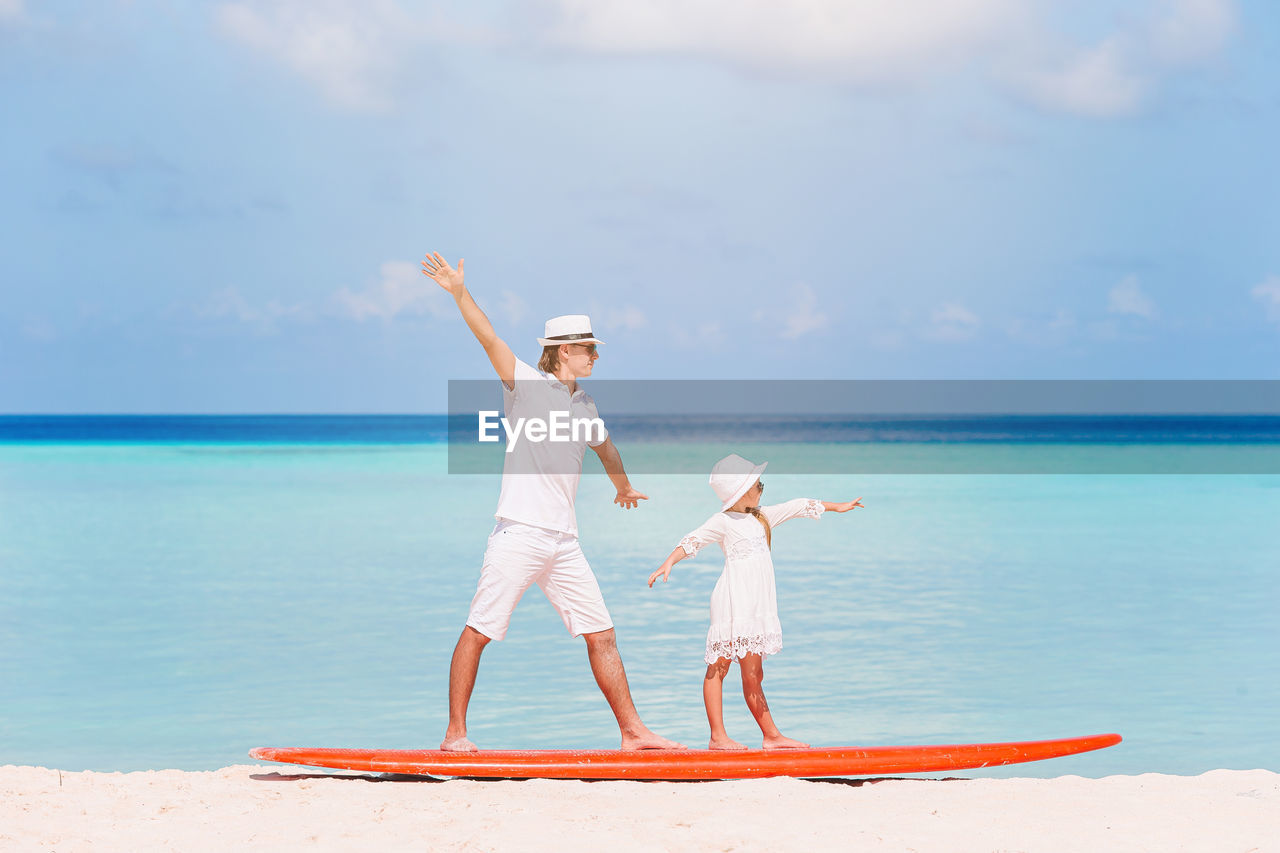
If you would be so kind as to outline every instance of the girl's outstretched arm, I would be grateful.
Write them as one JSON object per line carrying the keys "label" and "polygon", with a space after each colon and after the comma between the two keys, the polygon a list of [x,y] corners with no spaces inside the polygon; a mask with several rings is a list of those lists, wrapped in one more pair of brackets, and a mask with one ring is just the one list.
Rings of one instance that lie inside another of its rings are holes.
{"label": "girl's outstretched arm", "polygon": [[669,575],[674,564],[686,558],[688,555],[682,546],[677,546],[656,571],[651,574],[648,580],[648,586],[651,588],[660,576],[664,583],[667,582]]}
{"label": "girl's outstretched arm", "polygon": [[855,508],[865,508],[861,501],[861,496],[849,502],[840,503],[826,502],[822,502],[825,511],[843,513]]}
{"label": "girl's outstretched arm", "polygon": [[800,518],[819,519],[829,504],[817,499],[807,498],[797,498],[778,504],[762,506],[758,508],[772,528],[793,519]]}

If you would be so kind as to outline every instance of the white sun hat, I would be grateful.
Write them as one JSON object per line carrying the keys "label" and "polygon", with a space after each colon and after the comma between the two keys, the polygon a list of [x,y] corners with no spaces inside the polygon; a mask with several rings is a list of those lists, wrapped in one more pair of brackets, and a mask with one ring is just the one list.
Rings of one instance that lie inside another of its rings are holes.
{"label": "white sun hat", "polygon": [[712,470],[709,482],[717,497],[723,502],[722,511],[730,508],[753,486],[767,466],[767,462],[757,465],[736,454],[732,454],[717,462]]}
{"label": "white sun hat", "polygon": [[541,346],[553,346],[561,344],[592,343],[603,344],[604,342],[593,336],[589,315],[562,315],[548,320],[545,325],[544,337],[538,339]]}

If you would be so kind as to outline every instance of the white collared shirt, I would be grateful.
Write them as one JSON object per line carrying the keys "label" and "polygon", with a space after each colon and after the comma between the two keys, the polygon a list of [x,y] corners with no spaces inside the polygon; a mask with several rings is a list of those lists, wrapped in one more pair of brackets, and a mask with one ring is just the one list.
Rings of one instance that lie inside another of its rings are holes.
{"label": "white collared shirt", "polygon": [[[577,536],[577,528],[574,504],[586,446],[600,446],[609,436],[602,427],[597,431],[580,430],[577,441],[532,441],[520,435],[511,451],[505,454],[500,496],[495,517],[524,523]],[[513,389],[503,384],[504,414],[513,425],[521,418],[549,419],[551,412],[567,412],[570,419],[599,419],[595,402],[580,386],[571,394],[567,386],[550,374],[544,373],[516,358]]]}

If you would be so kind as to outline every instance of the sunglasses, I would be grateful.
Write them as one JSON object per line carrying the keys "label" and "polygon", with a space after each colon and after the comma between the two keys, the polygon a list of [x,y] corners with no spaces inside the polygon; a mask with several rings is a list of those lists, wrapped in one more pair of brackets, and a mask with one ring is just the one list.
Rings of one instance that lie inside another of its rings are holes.
{"label": "sunglasses", "polygon": [[597,346],[595,343],[585,344],[573,344],[569,344],[569,346],[584,347],[589,355],[595,355],[597,352]]}
{"label": "sunglasses", "polygon": [[764,485],[763,481],[758,481],[755,485],[761,495],[764,490]]}

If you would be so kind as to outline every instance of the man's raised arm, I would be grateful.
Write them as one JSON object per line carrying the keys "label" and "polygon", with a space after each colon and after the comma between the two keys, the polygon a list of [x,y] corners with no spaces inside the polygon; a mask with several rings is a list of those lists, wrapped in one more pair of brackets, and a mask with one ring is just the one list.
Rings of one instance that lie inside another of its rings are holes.
{"label": "man's raised arm", "polygon": [[464,320],[484,349],[502,382],[509,388],[514,388],[515,356],[511,349],[496,333],[490,321],[474,300],[464,285],[464,260],[460,259],[457,270],[453,268],[437,253],[428,253],[422,264],[424,274],[433,279],[455,299]]}

